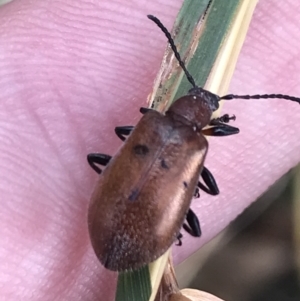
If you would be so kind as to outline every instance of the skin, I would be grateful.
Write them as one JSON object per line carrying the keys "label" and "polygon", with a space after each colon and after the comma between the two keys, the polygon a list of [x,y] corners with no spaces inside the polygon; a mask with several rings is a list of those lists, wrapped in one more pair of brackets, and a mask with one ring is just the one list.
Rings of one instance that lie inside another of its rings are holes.
{"label": "skin", "polygon": [[[114,126],[135,124],[140,117],[138,109],[143,106],[150,91],[166,45],[166,39],[159,29],[144,16],[149,13],[157,15],[170,29],[182,1],[127,1],[125,5],[119,1],[22,1],[14,2],[0,9],[0,38],[1,42],[0,69],[0,147],[1,180],[0,241],[0,295],[6,300],[113,300],[116,274],[106,271],[98,262],[89,243],[86,219],[88,203],[97,175],[87,164],[85,155],[91,152],[114,153],[121,144],[113,132]],[[193,208],[201,221],[203,236],[197,239],[185,235],[182,248],[174,247],[175,262],[180,262],[217,234],[275,181],[300,160],[299,105],[280,100],[242,101],[227,101],[223,108],[223,113],[235,114],[238,120],[234,123],[242,132],[236,136],[210,139],[210,149],[206,164],[217,180],[221,193],[217,198],[202,194],[201,199],[193,201]],[[291,0],[279,5],[275,0],[266,0],[259,3],[228,92],[237,94],[282,93],[299,96],[300,45],[298,39],[300,5],[298,0]]]}

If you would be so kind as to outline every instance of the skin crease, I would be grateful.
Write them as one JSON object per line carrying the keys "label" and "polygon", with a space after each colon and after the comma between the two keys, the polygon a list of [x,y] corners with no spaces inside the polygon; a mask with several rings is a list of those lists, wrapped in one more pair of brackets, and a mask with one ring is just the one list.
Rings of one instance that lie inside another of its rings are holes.
{"label": "skin crease", "polygon": [[[139,106],[145,106],[167,42],[160,30],[145,17],[149,13],[157,15],[169,29],[181,5],[181,1],[115,1],[28,1],[14,1],[0,9],[0,91],[0,175],[1,204],[0,219],[0,294],[3,300],[113,300],[116,274],[105,270],[97,261],[88,238],[86,219],[88,202],[98,175],[87,165],[86,155],[91,152],[114,154],[121,143],[113,132],[114,126],[135,124],[140,117]],[[300,135],[299,130],[300,108],[297,104],[281,100],[266,100],[256,101],[236,100],[225,103],[222,113],[236,114],[237,120],[233,125],[240,128],[241,133],[236,136],[210,139],[210,148],[206,164],[217,180],[221,193],[217,198],[201,193],[201,199],[193,201],[193,207],[201,222],[203,236],[199,239],[184,235],[182,247],[174,247],[175,262],[180,262],[217,234],[275,181],[299,161]],[[282,93],[300,96],[300,45],[298,41],[300,5],[298,0],[290,0],[280,4],[275,0],[263,0],[258,5],[230,87],[229,92],[237,94]]]}

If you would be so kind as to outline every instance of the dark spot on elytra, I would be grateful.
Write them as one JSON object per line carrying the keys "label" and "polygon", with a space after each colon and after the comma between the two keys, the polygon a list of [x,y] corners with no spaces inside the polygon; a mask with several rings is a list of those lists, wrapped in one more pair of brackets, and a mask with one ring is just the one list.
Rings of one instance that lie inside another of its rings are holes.
{"label": "dark spot on elytra", "polygon": [[165,169],[168,169],[169,167],[166,163],[164,159],[161,159],[161,167]]}
{"label": "dark spot on elytra", "polygon": [[135,201],[137,198],[139,193],[140,192],[136,189],[132,191],[128,198],[129,201]]}
{"label": "dark spot on elytra", "polygon": [[146,145],[138,144],[134,146],[133,151],[134,149],[135,154],[140,155],[145,155],[149,152],[149,148]]}
{"label": "dark spot on elytra", "polygon": [[184,181],[183,184],[186,189],[188,186],[187,182]]}

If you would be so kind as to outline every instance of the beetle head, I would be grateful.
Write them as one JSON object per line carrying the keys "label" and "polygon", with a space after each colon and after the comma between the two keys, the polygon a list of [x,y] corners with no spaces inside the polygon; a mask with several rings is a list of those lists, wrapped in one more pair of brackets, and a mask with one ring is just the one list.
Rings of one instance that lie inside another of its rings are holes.
{"label": "beetle head", "polygon": [[189,95],[193,95],[198,97],[201,98],[202,101],[207,103],[207,104],[213,112],[217,110],[219,108],[219,104],[220,98],[219,96],[204,89],[196,86],[196,87],[191,88],[188,93]]}

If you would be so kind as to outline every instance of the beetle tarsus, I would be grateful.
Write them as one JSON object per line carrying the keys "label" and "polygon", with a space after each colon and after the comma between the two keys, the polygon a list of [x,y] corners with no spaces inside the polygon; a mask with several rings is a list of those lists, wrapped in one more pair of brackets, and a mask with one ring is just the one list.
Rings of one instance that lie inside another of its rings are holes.
{"label": "beetle tarsus", "polygon": [[177,241],[176,246],[181,246],[182,244],[182,240],[181,239],[183,236],[180,232],[177,237],[178,243]]}
{"label": "beetle tarsus", "polygon": [[235,115],[229,116],[229,114],[225,114],[217,118],[215,118],[210,121],[210,125],[218,125],[226,123],[228,123],[232,120],[234,121],[236,120],[236,116]]}
{"label": "beetle tarsus", "polygon": [[199,198],[200,197],[199,188],[198,186],[197,186],[194,193],[194,198]]}

